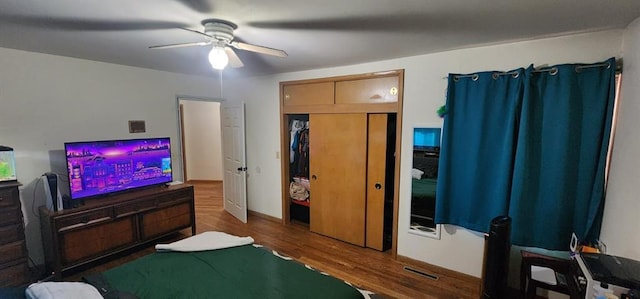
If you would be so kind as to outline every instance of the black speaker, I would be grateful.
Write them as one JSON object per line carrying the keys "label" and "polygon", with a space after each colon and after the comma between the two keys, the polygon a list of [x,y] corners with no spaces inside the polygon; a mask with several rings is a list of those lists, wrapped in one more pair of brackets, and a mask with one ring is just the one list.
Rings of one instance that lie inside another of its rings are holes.
{"label": "black speaker", "polygon": [[45,184],[45,188],[47,188],[48,193],[50,196],[49,200],[53,202],[53,205],[54,211],[58,211],[58,206],[55,199],[57,195],[58,191],[58,184],[57,175],[53,173],[48,172],[44,174],[46,176],[47,184]]}
{"label": "black speaker", "polygon": [[482,299],[499,299],[506,298],[507,283],[510,249],[511,246],[510,241],[511,218],[507,216],[500,216],[493,219],[491,222],[485,249],[485,263],[483,277]]}
{"label": "black speaker", "polygon": [[62,198],[59,187],[58,176],[54,173],[48,172],[42,175],[42,180],[44,189],[45,197],[45,203],[48,209],[54,211],[60,211],[64,209],[64,206]]}

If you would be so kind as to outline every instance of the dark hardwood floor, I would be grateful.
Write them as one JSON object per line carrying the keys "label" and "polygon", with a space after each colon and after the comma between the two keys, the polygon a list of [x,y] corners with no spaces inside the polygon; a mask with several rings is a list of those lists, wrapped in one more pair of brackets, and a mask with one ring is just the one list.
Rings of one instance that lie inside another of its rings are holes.
{"label": "dark hardwood floor", "polygon": [[[195,186],[197,232],[216,230],[236,235],[253,237],[257,243],[296,259],[313,267],[358,286],[389,298],[479,298],[479,280],[463,275],[457,275],[447,270],[418,263],[410,264],[394,259],[389,252],[382,252],[356,246],[310,232],[307,224],[295,223],[284,225],[278,219],[250,213],[246,225],[224,211],[222,197],[222,182],[189,182]],[[68,281],[76,281],[89,274],[101,272],[148,254],[153,253],[153,243],[138,250],[116,258],[65,278]],[[439,275],[437,279],[428,278],[404,269],[405,265],[432,274]],[[164,241],[168,242],[190,235],[190,228],[173,237]]]}

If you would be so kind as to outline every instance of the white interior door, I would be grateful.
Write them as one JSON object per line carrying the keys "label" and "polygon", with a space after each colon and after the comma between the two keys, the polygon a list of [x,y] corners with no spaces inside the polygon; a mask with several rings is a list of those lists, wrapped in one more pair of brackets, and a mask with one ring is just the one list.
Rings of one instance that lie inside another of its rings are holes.
{"label": "white interior door", "polygon": [[224,209],[244,223],[247,222],[246,191],[246,164],[244,106],[244,102],[234,102],[224,101],[221,105],[221,113],[223,138],[223,154],[224,174],[223,183]]}

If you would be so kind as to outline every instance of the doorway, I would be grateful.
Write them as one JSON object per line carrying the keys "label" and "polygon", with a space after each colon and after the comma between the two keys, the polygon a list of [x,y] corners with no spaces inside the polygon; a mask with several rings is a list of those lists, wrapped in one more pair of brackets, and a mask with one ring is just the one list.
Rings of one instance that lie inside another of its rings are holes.
{"label": "doorway", "polygon": [[217,99],[196,98],[186,97],[178,97],[179,123],[179,131],[181,146],[183,173],[183,179],[185,182],[192,181],[223,181],[222,132],[221,127],[220,104],[221,100]]}
{"label": "doorway", "polygon": [[177,97],[179,135],[181,143],[181,153],[183,169],[183,180],[190,183],[203,182],[223,182],[224,209],[243,223],[247,223],[246,186],[246,156],[244,126],[244,102],[230,102],[219,99]]}

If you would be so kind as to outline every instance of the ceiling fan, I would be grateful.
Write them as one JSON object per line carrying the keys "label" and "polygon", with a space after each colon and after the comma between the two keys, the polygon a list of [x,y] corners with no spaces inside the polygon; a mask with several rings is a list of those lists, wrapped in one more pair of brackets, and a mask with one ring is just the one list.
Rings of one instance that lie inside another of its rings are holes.
{"label": "ceiling fan", "polygon": [[240,59],[232,48],[280,57],[288,57],[287,53],[282,50],[251,44],[234,41],[234,30],[237,29],[237,25],[228,21],[217,19],[206,19],[201,22],[204,27],[203,32],[187,28],[178,27],[181,29],[198,34],[205,37],[205,41],[184,43],[150,46],[149,49],[162,49],[195,46],[204,46],[213,45],[212,49],[209,54],[209,61],[214,69],[223,70],[229,63],[231,67],[238,68],[244,65]]}

